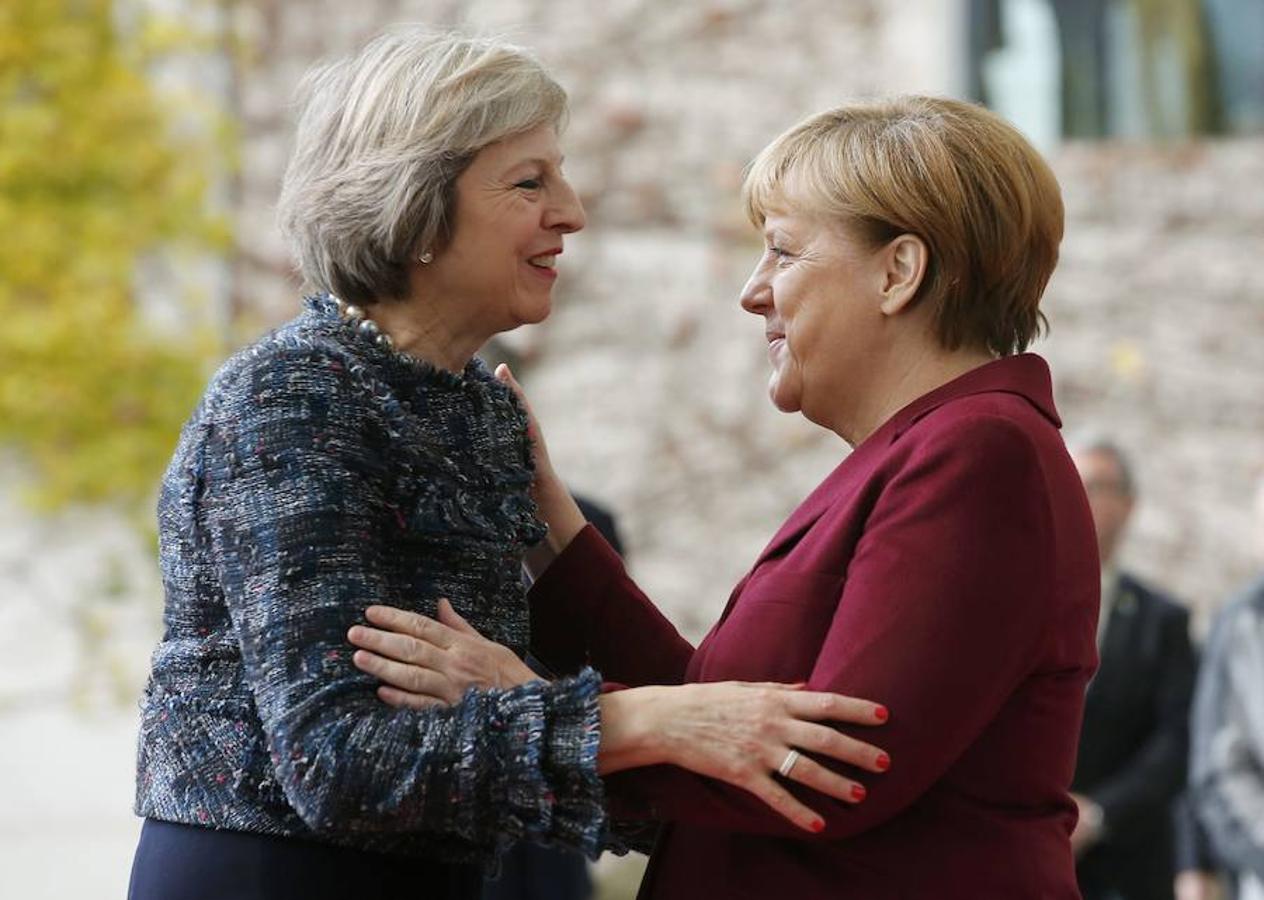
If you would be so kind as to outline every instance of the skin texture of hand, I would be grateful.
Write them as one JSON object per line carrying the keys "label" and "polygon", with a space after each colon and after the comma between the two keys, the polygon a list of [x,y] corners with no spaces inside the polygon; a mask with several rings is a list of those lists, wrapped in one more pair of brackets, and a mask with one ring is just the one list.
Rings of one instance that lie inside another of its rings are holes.
{"label": "skin texture of hand", "polygon": [[1071,797],[1075,801],[1078,812],[1077,822],[1071,836],[1071,845],[1077,859],[1100,839],[1100,823],[1101,811],[1097,804],[1083,795],[1072,793]]}
{"label": "skin texture of hand", "polygon": [[[845,802],[858,803],[864,799],[864,787],[816,762],[809,754],[829,758],[876,773],[887,771],[892,761],[878,748],[840,733],[824,722],[880,725],[888,719],[886,709],[870,702],[826,693],[809,692],[796,685],[728,682],[641,687],[607,693],[601,697],[602,734],[598,754],[598,772],[607,774],[639,766],[672,764],[750,791],[800,828],[816,833],[824,829],[824,820],[785,789],[777,772],[793,748],[802,753],[785,777]],[[365,617],[376,627],[353,626],[347,636],[358,649],[352,659],[358,668],[384,681],[378,696],[392,706],[415,708],[455,703],[468,688],[509,688],[538,677],[508,649],[484,638],[441,600],[438,620],[388,607],[370,606]]]}
{"label": "skin texture of hand", "polygon": [[766,683],[721,682],[637,688],[605,694],[602,699],[603,732],[599,754],[599,771],[604,774],[638,766],[669,763],[749,791],[800,828],[819,833],[826,825],[821,816],[791,795],[777,773],[792,748],[803,752],[785,777],[847,803],[859,803],[865,798],[865,787],[816,762],[808,754],[827,757],[879,774],[890,769],[891,759],[879,748],[840,733],[823,722],[833,721],[878,726],[887,720],[886,709],[868,701],[803,690],[801,685]]}
{"label": "skin texture of hand", "polygon": [[353,655],[353,663],[360,669],[381,679],[385,684],[377,690],[379,698],[393,706],[418,709],[437,704],[455,704],[468,688],[491,689],[508,689],[538,678],[526,664],[507,648],[484,638],[457,613],[445,597],[438,602],[438,620],[386,606],[371,606],[365,616],[376,628],[353,626],[348,633],[349,641],[359,648]]}
{"label": "skin texture of hand", "polygon": [[1220,900],[1222,895],[1218,878],[1212,873],[1192,869],[1179,872],[1176,876],[1174,886],[1175,900]]}

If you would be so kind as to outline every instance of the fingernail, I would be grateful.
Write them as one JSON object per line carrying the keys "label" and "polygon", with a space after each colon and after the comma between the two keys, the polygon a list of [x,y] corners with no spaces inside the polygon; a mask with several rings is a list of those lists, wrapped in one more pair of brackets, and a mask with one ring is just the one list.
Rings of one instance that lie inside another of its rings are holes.
{"label": "fingernail", "polygon": [[889,756],[885,753],[881,753],[877,758],[875,764],[879,771],[887,771],[890,767],[891,764]]}
{"label": "fingernail", "polygon": [[864,786],[859,784],[854,784],[851,789],[851,797],[853,801],[858,802],[862,801],[865,799],[867,792]]}
{"label": "fingernail", "polygon": [[884,705],[876,705],[874,712],[875,717],[880,721],[884,722],[888,720],[889,716],[889,711]]}
{"label": "fingernail", "polygon": [[817,819],[811,823],[811,830],[816,833],[823,831],[825,827],[825,823],[823,819]]}

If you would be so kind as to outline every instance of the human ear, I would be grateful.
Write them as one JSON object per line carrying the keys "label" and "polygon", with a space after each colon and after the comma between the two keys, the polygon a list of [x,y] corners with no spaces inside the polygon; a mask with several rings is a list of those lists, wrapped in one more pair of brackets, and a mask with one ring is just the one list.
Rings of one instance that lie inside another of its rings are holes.
{"label": "human ear", "polygon": [[880,252],[882,267],[882,301],[879,307],[884,315],[895,315],[907,308],[915,298],[924,278],[929,259],[929,251],[924,239],[912,234],[902,234],[886,245]]}

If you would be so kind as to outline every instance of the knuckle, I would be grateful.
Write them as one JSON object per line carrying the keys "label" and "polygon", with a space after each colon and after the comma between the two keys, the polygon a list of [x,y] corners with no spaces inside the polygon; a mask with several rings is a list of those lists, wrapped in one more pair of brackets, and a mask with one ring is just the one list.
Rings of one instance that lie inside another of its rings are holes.
{"label": "knuckle", "polygon": [[830,734],[826,741],[826,751],[832,756],[838,758],[852,755],[853,746],[851,741],[842,735],[835,732]]}

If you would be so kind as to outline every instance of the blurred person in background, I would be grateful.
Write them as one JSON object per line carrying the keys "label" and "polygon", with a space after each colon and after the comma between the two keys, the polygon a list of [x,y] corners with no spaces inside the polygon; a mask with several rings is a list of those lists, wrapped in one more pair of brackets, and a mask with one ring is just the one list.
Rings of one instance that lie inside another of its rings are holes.
{"label": "blurred person in background", "polygon": [[[1206,646],[1195,697],[1191,767],[1192,795],[1200,818],[1206,828],[1215,854],[1237,880],[1237,900],[1264,900],[1264,575],[1245,587],[1218,615]],[[1256,548],[1264,556],[1264,479],[1259,481],[1255,495]]]}
{"label": "blurred person in background", "polygon": [[1178,876],[1186,898],[1197,895],[1193,882],[1215,885],[1206,860],[1199,859],[1193,832],[1176,818],[1188,814],[1176,801],[1185,787],[1189,742],[1189,710],[1197,664],[1189,637],[1189,614],[1184,607],[1118,566],[1118,550],[1136,503],[1136,484],[1131,464],[1117,444],[1102,436],[1083,436],[1069,444],[1093,513],[1101,566],[1101,611],[1097,631],[1100,665],[1088,689],[1073,790],[1080,813],[1072,839],[1077,855],[1077,876],[1086,900],[1172,900]]}
{"label": "blurred person in background", "polygon": [[[525,412],[511,391],[472,356],[494,334],[547,317],[563,237],[585,226],[584,210],[562,171],[558,132],[567,111],[564,91],[530,55],[505,43],[405,28],[381,36],[357,54],[317,68],[303,82],[303,107],[280,201],[281,222],[314,293],[298,317],[230,359],[215,376],[182,434],[162,485],[158,511],[165,625],[142,704],[135,810],[145,819],[132,868],[131,898],[479,898],[483,869],[510,840],[526,837],[596,855],[609,839],[601,773],[669,762],[732,780],[775,800],[772,773],[793,741],[847,763],[873,768],[879,749],[841,737],[817,720],[879,723],[875,704],[774,685],[696,685],[601,694],[601,677],[588,666],[555,681],[536,678],[523,662],[529,624],[521,571],[522,554],[545,535],[530,494],[532,459]],[[446,708],[398,709],[380,700],[377,681],[353,666],[345,637],[369,602],[390,602],[435,615],[439,596],[504,648],[492,681]],[[850,780],[803,767],[797,780],[855,803]],[[807,827],[806,810],[781,804],[777,809]]]}
{"label": "blurred person in background", "polygon": [[[828,429],[854,449],[785,522],[732,593],[720,621],[696,649],[685,641],[629,577],[617,554],[587,525],[550,461],[537,425],[535,493],[550,534],[530,565],[537,577],[530,594],[534,651],[558,673],[594,664],[610,679],[632,686],[748,679],[807,682],[814,690],[846,689],[888,701],[893,715],[882,735],[892,769],[881,781],[845,768],[869,792],[865,803],[849,806],[786,784],[799,800],[822,812],[815,835],[793,829],[740,790],[669,764],[622,773],[606,779],[613,814],[664,822],[640,893],[641,898],[1017,898],[1078,899],[1070,837],[1077,812],[1069,794],[1086,686],[1094,669],[1100,573],[1089,505],[1061,437],[1047,364],[1024,350],[1040,329],[1039,300],[1056,262],[1064,221],[1059,188],[1049,167],[1014,128],[982,108],[946,99],[911,97],[847,106],[813,116],[776,139],[755,161],[743,189],[750,218],[763,233],[764,249],[739,301],[762,320],[772,372],[768,390],[774,406]],[[369,616],[381,629],[358,629],[356,662],[404,692],[399,702],[447,702],[472,683],[479,638],[460,623],[378,610]],[[797,745],[779,766],[782,775],[834,766]]]}

